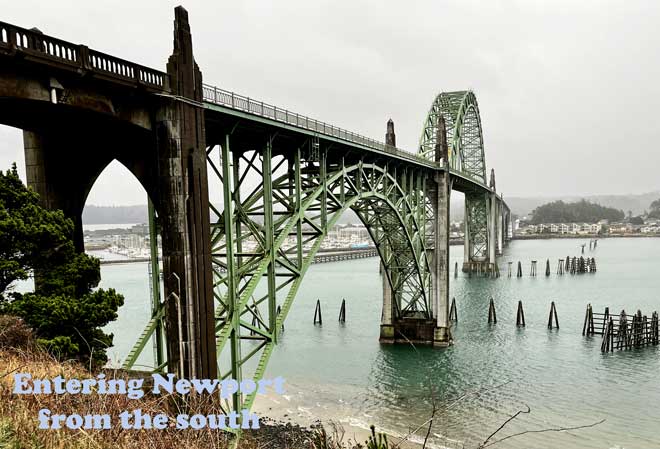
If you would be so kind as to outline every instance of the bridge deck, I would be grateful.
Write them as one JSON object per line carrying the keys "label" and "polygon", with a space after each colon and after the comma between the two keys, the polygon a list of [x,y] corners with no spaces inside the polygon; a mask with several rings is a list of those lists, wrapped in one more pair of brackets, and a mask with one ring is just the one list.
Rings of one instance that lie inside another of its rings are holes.
{"label": "bridge deck", "polygon": [[[91,49],[86,46],[65,41],[42,33],[35,29],[28,29],[0,21],[0,54],[11,57],[19,55],[21,59],[29,62],[46,65],[58,70],[73,71],[85,76],[128,87],[142,89],[148,92],[166,94],[170,91],[167,73],[144,66]],[[341,128],[276,106],[209,85],[203,85],[204,107],[209,111],[243,118],[287,130],[291,132],[319,137],[357,149],[380,155],[432,170],[445,170],[442,165],[417,154],[387,145],[383,142]],[[455,180],[454,190],[463,191],[492,191],[487,185],[459,171],[449,170]]]}

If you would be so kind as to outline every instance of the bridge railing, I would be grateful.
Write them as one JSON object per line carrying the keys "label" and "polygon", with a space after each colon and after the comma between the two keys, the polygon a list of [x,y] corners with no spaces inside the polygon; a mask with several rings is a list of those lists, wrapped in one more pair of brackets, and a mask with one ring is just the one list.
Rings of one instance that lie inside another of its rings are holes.
{"label": "bridge railing", "polygon": [[22,54],[28,59],[44,62],[57,67],[78,70],[82,73],[90,72],[99,77],[111,81],[125,84],[145,87],[149,89],[161,91],[167,89],[167,74],[150,68],[146,67],[90,49],[85,46],[71,43],[44,34],[37,30],[29,30],[6,23],[0,21],[0,52]]}
{"label": "bridge railing", "polygon": [[384,143],[303,115],[259,101],[213,86],[203,84],[203,97],[204,101],[277,121],[339,139],[371,148],[419,163],[429,164],[429,160],[417,155],[391,146]]}

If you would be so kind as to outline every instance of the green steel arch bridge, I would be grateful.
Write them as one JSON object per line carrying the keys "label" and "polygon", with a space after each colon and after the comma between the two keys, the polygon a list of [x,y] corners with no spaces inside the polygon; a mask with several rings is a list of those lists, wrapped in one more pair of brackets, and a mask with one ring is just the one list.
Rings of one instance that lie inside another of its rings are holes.
{"label": "green steel arch bridge", "polygon": [[[194,60],[187,12],[179,6],[175,11],[174,48],[165,73],[29,29],[0,22],[0,123],[23,129],[27,180],[46,207],[61,209],[74,221],[76,248],[84,250],[81,215],[88,194],[99,174],[115,159],[127,167],[141,183],[149,197],[152,237],[152,316],[124,364],[129,369],[150,342],[154,344],[155,371],[169,371],[183,377],[261,379],[306,272],[329,231],[343,213],[351,209],[365,225],[380,255],[383,278],[383,311],[381,319],[381,342],[415,341],[444,347],[452,342],[448,310],[449,274],[449,204],[452,190],[465,193],[465,253],[463,269],[493,270],[508,236],[510,210],[496,190],[493,171],[488,179],[477,97],[470,91],[440,93],[433,101],[424,123],[419,146],[414,152],[397,149],[393,121],[388,121],[384,143],[293,112],[202,83],[202,74]],[[234,395],[234,409],[250,407],[255,397]],[[163,274],[162,293],[155,236],[161,236]],[[221,198],[209,198],[209,184],[221,184]]]}

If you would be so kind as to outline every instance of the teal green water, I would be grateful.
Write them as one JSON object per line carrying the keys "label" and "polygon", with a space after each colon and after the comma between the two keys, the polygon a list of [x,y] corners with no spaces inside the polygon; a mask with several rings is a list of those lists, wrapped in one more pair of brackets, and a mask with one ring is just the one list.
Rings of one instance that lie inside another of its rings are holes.
{"label": "teal green water", "polygon": [[[599,336],[590,339],[581,335],[585,306],[591,302],[596,312],[604,309],[649,312],[660,309],[660,239],[601,239],[596,250],[587,254],[597,259],[598,272],[594,274],[556,276],[556,259],[579,255],[581,240],[512,241],[499,262],[504,272],[507,261],[522,261],[525,277],[492,279],[459,277],[451,280],[451,295],[456,297],[459,321],[453,330],[455,345],[446,349],[379,345],[378,337],[381,308],[381,286],[377,258],[312,266],[290,313],[282,340],[271,359],[267,375],[286,377],[290,390],[282,406],[293,415],[331,419],[362,426],[372,423],[394,433],[403,434],[427,420],[431,412],[433,388],[440,413],[433,427],[432,441],[435,446],[475,447],[518,409],[532,409],[508,425],[497,437],[524,431],[577,426],[605,419],[598,427],[567,432],[528,433],[502,442],[494,447],[519,448],[659,448],[660,355],[657,348],[601,355]],[[115,346],[110,354],[116,359],[124,356],[141,330],[149,311],[146,264],[103,266],[103,285],[115,287],[126,295],[126,304],[120,311],[119,320],[108,327],[115,332]],[[551,331],[546,328],[550,301],[556,302],[561,329]],[[527,327],[519,330],[514,324],[518,299],[523,301]],[[499,324],[487,325],[488,298],[494,297]],[[322,299],[324,326],[312,325],[316,298]],[[347,299],[347,324],[338,324],[337,317],[342,297]],[[531,260],[539,260],[539,277],[527,277]],[[462,260],[462,247],[451,247],[452,264]],[[545,278],[545,260],[551,259],[552,276]],[[471,393],[455,404],[455,398]]]}

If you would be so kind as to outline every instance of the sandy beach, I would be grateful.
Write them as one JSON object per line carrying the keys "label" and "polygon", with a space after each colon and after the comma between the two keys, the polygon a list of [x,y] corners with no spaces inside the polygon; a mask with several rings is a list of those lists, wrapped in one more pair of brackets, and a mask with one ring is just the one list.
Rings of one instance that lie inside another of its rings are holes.
{"label": "sandy beach", "polygon": [[[309,391],[307,386],[303,387],[295,384],[288,384],[286,393],[280,396],[271,393],[258,396],[254,403],[253,410],[259,417],[277,424],[290,423],[305,427],[322,424],[329,436],[337,436],[349,447],[359,444],[365,444],[371,434],[370,425],[375,424],[377,433],[385,433],[390,444],[394,444],[403,449],[419,449],[422,445],[428,426],[423,426],[415,435],[404,435],[391,429],[379,428],[375,417],[351,408],[339,398],[336,402],[329,401],[325,398],[316,400],[314,391]],[[436,449],[442,449],[442,446],[427,444],[427,448]]]}

